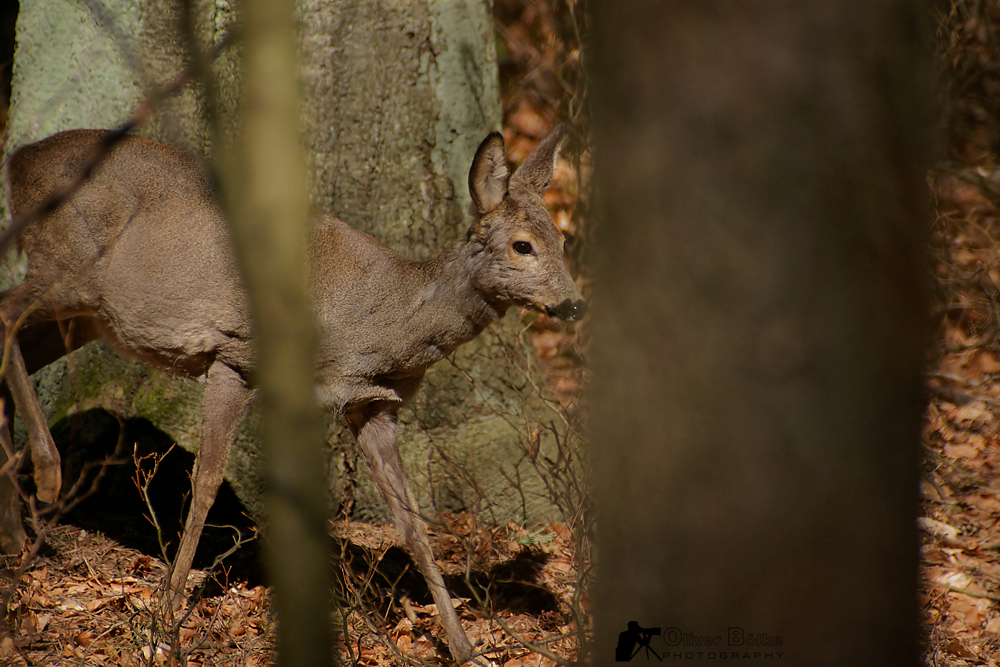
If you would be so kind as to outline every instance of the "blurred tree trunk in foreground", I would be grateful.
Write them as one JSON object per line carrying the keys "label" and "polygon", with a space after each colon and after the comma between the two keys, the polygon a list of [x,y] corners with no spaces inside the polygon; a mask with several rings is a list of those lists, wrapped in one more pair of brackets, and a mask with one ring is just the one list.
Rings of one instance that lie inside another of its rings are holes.
{"label": "blurred tree trunk in foreground", "polygon": [[[718,664],[722,656],[758,658],[757,664],[868,665],[917,663],[916,526],[922,355],[926,338],[924,237],[928,221],[924,177],[931,147],[930,69],[922,6],[900,1],[803,3],[790,0],[746,7],[716,1],[620,3],[592,0],[593,86],[599,219],[595,249],[595,407],[592,420],[599,503],[596,663],[612,662],[616,642],[629,621],[664,630],[649,643],[660,654],[692,656],[684,664]],[[694,642],[689,634],[721,638],[715,647]]]}
{"label": "blurred tree trunk in foreground", "polygon": [[305,157],[301,147],[301,112],[297,37],[294,24],[295,0],[243,0],[241,5],[243,34],[239,123],[243,129],[232,149],[221,151],[223,191],[228,210],[233,243],[251,308],[256,358],[255,379],[260,389],[261,417],[260,436],[264,452],[268,533],[266,560],[278,618],[278,657],[284,667],[333,665],[333,643],[330,617],[332,585],[326,515],[328,503],[323,452],[325,430],[313,388],[315,337],[308,288],[307,245],[310,227]]}

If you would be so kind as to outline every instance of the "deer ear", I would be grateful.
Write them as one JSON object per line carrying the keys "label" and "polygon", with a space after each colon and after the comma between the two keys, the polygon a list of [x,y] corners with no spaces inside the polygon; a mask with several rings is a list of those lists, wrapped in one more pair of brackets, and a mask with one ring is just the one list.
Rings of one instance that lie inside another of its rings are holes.
{"label": "deer ear", "polygon": [[480,214],[486,214],[497,208],[507,193],[510,173],[507,164],[503,136],[495,131],[485,138],[477,150],[469,175],[470,194]]}
{"label": "deer ear", "polygon": [[536,149],[515,172],[511,179],[510,185],[511,189],[527,189],[543,195],[548,187],[552,177],[557,159],[565,138],[566,129],[564,124],[560,124],[545,137],[539,144]]}

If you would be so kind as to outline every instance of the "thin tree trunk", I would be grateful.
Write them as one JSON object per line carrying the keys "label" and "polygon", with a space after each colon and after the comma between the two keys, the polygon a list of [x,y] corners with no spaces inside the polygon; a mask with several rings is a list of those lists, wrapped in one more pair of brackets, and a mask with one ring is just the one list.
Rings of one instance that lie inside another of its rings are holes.
{"label": "thin tree trunk", "polygon": [[326,518],[328,504],[323,455],[324,430],[313,388],[315,340],[308,289],[307,244],[310,222],[304,155],[301,148],[300,97],[292,0],[244,0],[241,6],[243,35],[239,121],[241,129],[236,146],[223,152],[221,173],[236,255],[251,308],[256,359],[255,379],[260,389],[261,417],[260,432],[264,453],[268,534],[266,559],[278,617],[278,652],[280,664],[289,667],[332,665],[330,542]]}

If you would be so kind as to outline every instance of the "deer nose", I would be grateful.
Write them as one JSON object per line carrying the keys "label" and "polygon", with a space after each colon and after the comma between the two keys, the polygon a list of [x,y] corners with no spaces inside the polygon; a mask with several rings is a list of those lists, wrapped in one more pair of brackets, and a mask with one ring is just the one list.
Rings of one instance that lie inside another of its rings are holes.
{"label": "deer nose", "polygon": [[583,300],[574,301],[567,299],[554,307],[547,307],[546,310],[549,315],[565,321],[576,321],[583,317],[587,309],[587,303]]}

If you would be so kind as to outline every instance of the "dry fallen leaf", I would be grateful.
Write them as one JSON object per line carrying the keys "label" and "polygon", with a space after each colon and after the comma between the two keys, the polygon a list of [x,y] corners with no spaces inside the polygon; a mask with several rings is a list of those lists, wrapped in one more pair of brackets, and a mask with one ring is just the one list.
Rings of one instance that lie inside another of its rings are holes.
{"label": "dry fallen leaf", "polygon": [[85,605],[73,599],[68,599],[59,604],[58,608],[64,611],[86,611]]}
{"label": "dry fallen leaf", "polygon": [[529,653],[529,654],[511,659],[504,663],[503,667],[553,667],[555,663],[546,657],[536,653]]}
{"label": "dry fallen leaf", "polygon": [[945,646],[945,651],[957,657],[970,659],[973,658],[977,658],[975,654],[957,641],[952,641]]}
{"label": "dry fallen leaf", "polygon": [[979,455],[979,450],[972,446],[967,444],[953,444],[949,443],[944,449],[947,456],[954,459],[963,458],[975,458]]}
{"label": "dry fallen leaf", "polygon": [[950,546],[960,546],[959,538],[959,529],[939,521],[925,517],[918,517],[918,525],[926,532],[937,537]]}
{"label": "dry fallen leaf", "polygon": [[[1000,373],[1000,360],[994,352],[990,351],[983,351],[977,358],[979,366],[983,373],[992,374]],[[1000,280],[1000,273],[994,268],[990,273],[991,279],[996,275],[996,280]],[[1000,283],[995,284],[1000,288]]]}
{"label": "dry fallen leaf", "polygon": [[15,649],[14,641],[10,635],[4,632],[0,637],[0,658],[8,658],[14,655]]}
{"label": "dry fallen leaf", "polygon": [[964,406],[956,410],[952,417],[955,422],[964,428],[969,429],[977,429],[981,428],[986,424],[993,421],[993,414],[978,401]]}

